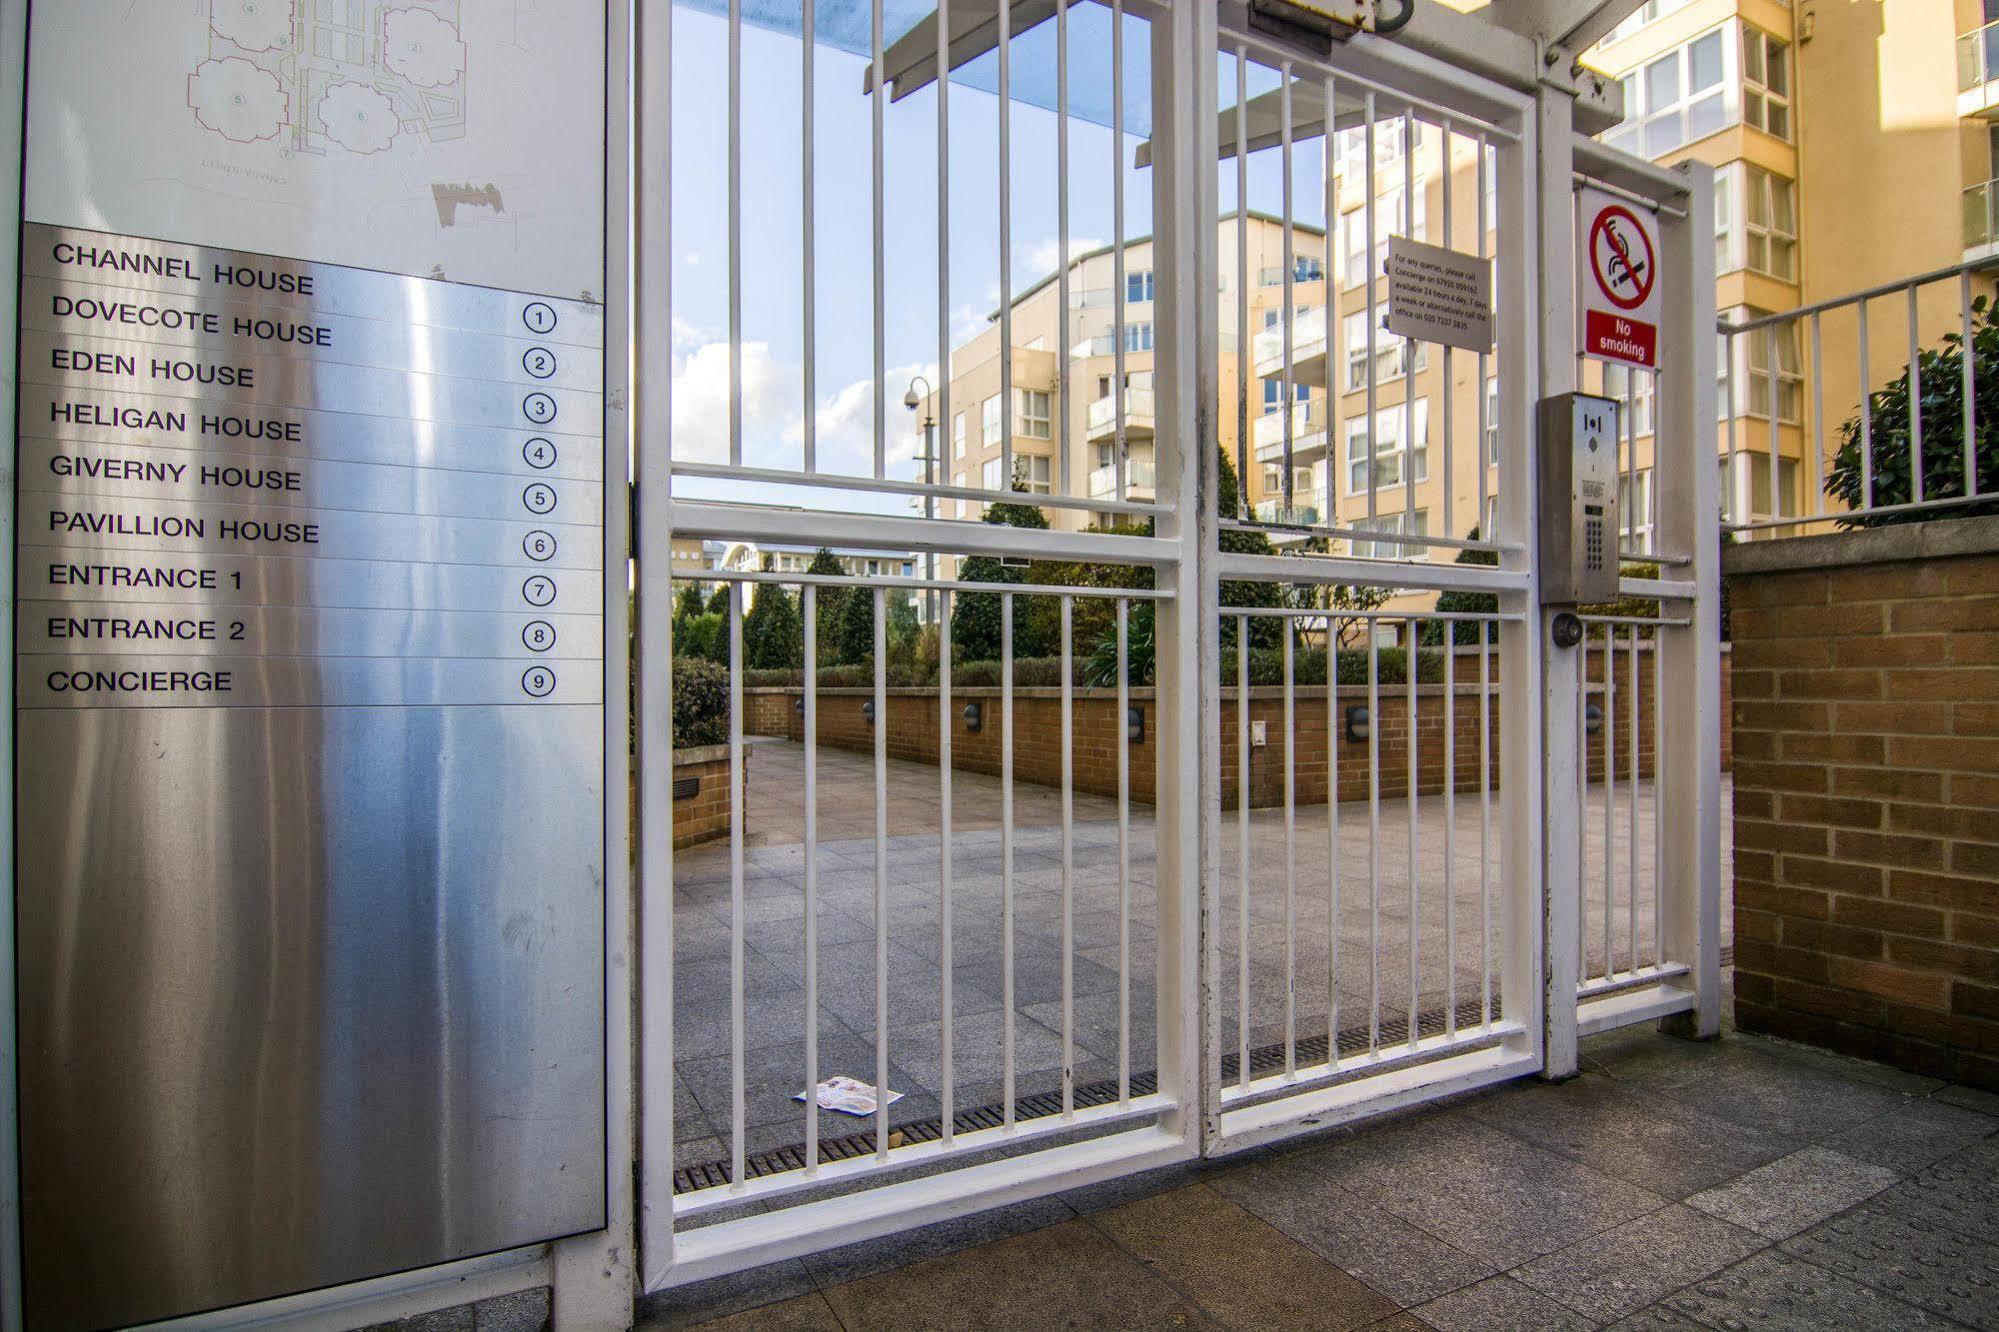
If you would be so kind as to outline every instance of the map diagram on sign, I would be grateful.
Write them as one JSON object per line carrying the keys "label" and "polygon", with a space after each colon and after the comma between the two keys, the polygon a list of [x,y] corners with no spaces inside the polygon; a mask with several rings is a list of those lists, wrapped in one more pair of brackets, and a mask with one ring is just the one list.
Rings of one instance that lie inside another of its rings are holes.
{"label": "map diagram on sign", "polygon": [[607,39],[603,5],[572,0],[32,0],[28,118],[31,132],[93,144],[91,153],[41,153],[28,163],[25,199],[28,221],[180,241],[596,302],[605,290],[603,248],[576,240],[604,235]]}
{"label": "map diagram on sign", "polygon": [[338,0],[209,0],[207,55],[187,77],[187,105],[201,126],[236,144],[275,140],[300,153],[375,153],[389,150],[405,134],[434,145],[466,136],[466,46],[459,27],[458,0]]}

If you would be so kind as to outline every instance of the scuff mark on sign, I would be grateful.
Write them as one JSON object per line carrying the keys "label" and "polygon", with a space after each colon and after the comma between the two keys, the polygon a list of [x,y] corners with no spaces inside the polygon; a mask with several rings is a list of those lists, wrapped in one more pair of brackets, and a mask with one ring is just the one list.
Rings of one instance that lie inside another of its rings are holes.
{"label": "scuff mark on sign", "polygon": [[458,207],[465,206],[486,208],[496,213],[505,213],[504,201],[498,187],[489,183],[483,186],[476,186],[469,183],[434,182],[431,186],[441,228],[455,226]]}

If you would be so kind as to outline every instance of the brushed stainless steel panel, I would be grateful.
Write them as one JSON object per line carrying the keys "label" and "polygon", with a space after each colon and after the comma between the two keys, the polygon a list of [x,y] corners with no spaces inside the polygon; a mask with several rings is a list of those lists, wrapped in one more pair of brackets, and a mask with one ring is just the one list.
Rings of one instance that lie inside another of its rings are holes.
{"label": "brushed stainless steel panel", "polygon": [[604,1222],[601,711],[591,707],[91,710],[19,713],[19,972],[26,1296],[31,1327],[124,1325],[596,1228]]}
{"label": "brushed stainless steel panel", "polygon": [[604,642],[600,614],[564,614],[526,606],[511,612],[229,606],[217,603],[190,605],[144,601],[94,602],[33,600],[17,602],[17,649],[21,654],[66,656],[126,652],[236,657],[257,656],[428,657],[563,659],[601,660]]}
{"label": "brushed stainless steel panel", "polygon": [[603,498],[599,483],[538,474],[521,463],[520,473],[437,469],[407,465],[350,463],[262,457],[208,449],[198,453],[113,444],[78,445],[24,435],[20,442],[20,485],[25,489],[62,495],[72,504],[86,496],[254,504],[265,510],[299,507],[450,517],[514,516],[598,525]]}
{"label": "brushed stainless steel panel", "polygon": [[[222,449],[238,453],[486,471],[512,470],[589,480],[602,479],[601,444],[596,435],[543,431],[524,423],[513,427],[477,427],[379,417],[358,412],[263,406],[247,410],[235,405],[194,403],[178,397],[138,392],[110,392],[22,384],[19,395],[19,433],[31,437],[196,450]],[[528,462],[527,445],[540,437],[554,445],[554,457],[537,450],[536,462]]]}
{"label": "brushed stainless steel panel", "polygon": [[[92,601],[144,600],[163,603],[478,610],[529,605],[521,589],[531,569],[553,570],[558,589],[552,609],[594,612],[602,605],[603,579],[597,570],[568,567],[558,558],[566,548],[554,533],[536,527],[523,534],[521,566],[422,563],[352,559],[324,559],[96,549],[21,548],[16,580],[21,597]],[[540,558],[525,557],[530,547]]]}
{"label": "brushed stainless steel panel", "polygon": [[[168,241],[31,223],[23,227],[23,276],[108,285],[159,294],[245,300],[280,309],[383,320],[398,325],[514,334],[548,342],[602,348],[604,308],[595,301],[554,297]],[[238,281],[220,281],[219,268],[239,277]],[[310,290],[279,290],[281,283]],[[140,271],[145,266],[174,271]]]}
{"label": "brushed stainless steel panel", "polygon": [[399,370],[426,363],[441,345],[449,348],[447,373],[504,381],[543,382],[594,392],[603,381],[603,357],[597,348],[541,339],[518,319],[495,318],[488,324],[443,325],[345,315],[321,309],[317,302],[288,306],[255,304],[221,288],[194,295],[165,294],[116,285],[31,278],[22,283],[21,326],[66,335],[79,334],[138,341],[196,352],[206,357],[271,356]]}
{"label": "brushed stainless steel panel", "polygon": [[[124,653],[23,657],[17,661],[16,698],[18,708],[277,707],[371,706],[520,706],[536,709],[559,704],[600,704],[603,700],[601,662],[530,659],[493,660],[437,657],[258,657],[218,658]],[[472,802],[467,818],[480,823],[491,804],[484,787],[463,791],[461,798]],[[505,780],[509,774],[495,773],[489,780]]]}
{"label": "brushed stainless steel panel", "polygon": [[[280,509],[264,506],[58,495],[24,485],[18,501],[21,545],[89,549],[255,552],[262,550],[327,558],[378,558],[386,554],[417,562],[526,564],[522,543],[531,531],[548,530],[558,537],[558,552],[548,563],[556,567],[600,568],[603,559],[601,526],[528,513],[523,503],[513,506],[519,521],[465,517],[442,518],[414,515],[319,509]],[[297,530],[279,531],[282,523]]]}

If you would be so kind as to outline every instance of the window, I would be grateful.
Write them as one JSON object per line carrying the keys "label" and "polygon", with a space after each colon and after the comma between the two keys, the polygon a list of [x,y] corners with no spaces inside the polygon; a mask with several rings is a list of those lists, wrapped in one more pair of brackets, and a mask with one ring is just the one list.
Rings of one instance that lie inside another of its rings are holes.
{"label": "window", "polygon": [[[1399,185],[1378,195],[1375,211],[1372,271],[1379,275],[1386,261],[1388,238],[1392,235],[1414,236],[1426,228],[1427,201],[1424,191],[1420,187],[1416,194],[1413,225],[1405,213],[1404,191]],[[1351,287],[1364,283],[1370,271],[1369,248],[1367,244],[1367,210],[1365,206],[1343,213],[1341,220],[1344,260],[1344,285]]]}
{"label": "window", "polygon": [[[1373,518],[1362,517],[1354,519],[1349,525],[1359,531],[1419,536],[1428,536],[1428,510],[1420,509],[1415,512],[1413,525],[1409,521],[1410,514],[1403,510],[1380,514]],[[1386,559],[1418,557],[1423,553],[1423,547],[1392,541],[1369,541],[1355,537],[1351,543],[1352,554],[1359,557]]]}
{"label": "window", "polygon": [[[1343,321],[1346,368],[1345,391],[1354,392],[1365,389],[1367,381],[1367,364],[1368,312],[1364,310],[1347,315]],[[1375,333],[1376,386],[1407,374],[1406,340],[1392,335],[1377,327]],[[1415,367],[1419,372],[1427,367],[1426,344],[1417,343]]]}
{"label": "window", "polygon": [[1500,462],[1500,422],[1498,382],[1497,376],[1488,376],[1485,385],[1485,434],[1488,465],[1496,467]]}
{"label": "window", "polygon": [[[1375,414],[1373,436],[1373,472],[1377,489],[1401,485],[1404,478],[1404,453],[1403,442],[1407,410],[1402,404],[1378,410]],[[1369,454],[1368,419],[1363,415],[1348,419],[1346,427],[1347,491],[1348,495],[1365,494],[1368,488]],[[1414,477],[1419,482],[1427,478],[1427,446],[1428,398],[1420,398],[1415,404],[1415,424]]]}
{"label": "window", "polygon": [[1148,352],[1153,350],[1153,324],[1149,321],[1127,324],[1124,331],[1124,348],[1127,353],[1138,352]]}
{"label": "window", "polygon": [[[1319,281],[1324,278],[1324,263],[1318,256],[1304,255],[1294,255],[1292,272],[1294,282],[1303,283]],[[1259,276],[1260,285],[1268,287],[1283,285],[1285,268],[1280,264],[1261,268]]]}
{"label": "window", "polygon": [[1791,137],[1789,45],[1753,26],[1742,27],[1742,119],[1745,124],[1785,140]]}
{"label": "window", "polygon": [[1794,516],[1800,512],[1797,505],[1798,465],[1797,460],[1779,457],[1777,483],[1782,510],[1772,509],[1769,458],[1768,451],[1744,450],[1738,457],[1737,486],[1729,486],[1729,458],[1725,456],[1719,460],[1724,501],[1741,498],[1746,488],[1751,518]]}
{"label": "window", "polygon": [[1645,25],[1685,7],[1692,0],[1647,0],[1641,7],[1616,25],[1601,41],[1606,45],[1622,40],[1632,35]]}
{"label": "window", "polygon": [[[1282,381],[1277,378],[1263,379],[1263,411],[1265,415],[1276,414],[1282,407]],[[1306,384],[1293,381],[1294,400],[1301,405],[1309,401],[1310,387]]]}
{"label": "window", "polygon": [[1660,56],[1622,78],[1626,120],[1602,137],[1608,145],[1654,158],[1720,130],[1727,122],[1724,29],[1716,28],[1681,47]]}
{"label": "window", "polygon": [[1003,459],[996,457],[985,460],[982,466],[981,479],[982,488],[989,491],[997,491],[1003,489]]}
{"label": "window", "polygon": [[1654,408],[1656,376],[1652,371],[1633,369],[1622,364],[1606,362],[1603,368],[1604,395],[1615,399],[1620,405],[1620,412],[1628,413],[1628,420],[1620,422],[1620,428],[1633,438],[1652,434],[1654,430]]}
{"label": "window", "polygon": [[954,413],[953,424],[953,458],[963,458],[967,450],[967,418],[964,412]]}
{"label": "window", "polygon": [[982,444],[989,447],[998,443],[1000,438],[1001,421],[1000,398],[996,393],[983,401],[981,410],[982,420],[981,430]]}
{"label": "window", "polygon": [[[1743,333],[1733,338],[1737,359],[1728,366],[1737,373],[1747,372],[1737,383],[1733,407],[1739,415],[1768,418],[1771,399],[1771,351],[1774,344],[1777,373],[1776,387],[1779,421],[1795,423],[1800,419],[1803,383],[1797,320],[1793,320]],[[1769,312],[1743,306],[1737,313],[1737,322],[1757,319]]]}
{"label": "window", "polygon": [[1744,162],[1746,268],[1788,281],[1796,277],[1796,221],[1795,188],[1793,182]]}
{"label": "window", "polygon": [[1150,269],[1142,272],[1126,273],[1127,303],[1142,303],[1154,301],[1155,296],[1154,274]]}
{"label": "window", "polygon": [[[1378,118],[1375,128],[1375,166],[1377,170],[1401,160],[1406,139],[1406,123],[1401,116]],[[1360,174],[1367,168],[1365,128],[1357,127],[1339,131],[1337,141],[1340,171],[1350,174]],[[1419,150],[1428,138],[1429,126],[1420,120],[1416,122],[1416,137]]]}
{"label": "window", "polygon": [[1619,477],[1620,530],[1623,549],[1650,553],[1652,549],[1652,518],[1653,470],[1645,467],[1636,473],[1636,489],[1632,486],[1633,476],[1622,472]]}
{"label": "window", "polygon": [[1051,494],[1052,461],[1050,457],[1037,455],[1020,455],[1015,458],[1015,475],[1019,484],[1016,488],[1035,494]]}
{"label": "window", "polygon": [[1015,388],[1014,392],[1016,407],[1016,434],[1027,438],[1048,439],[1051,433],[1050,396],[1047,391]]}

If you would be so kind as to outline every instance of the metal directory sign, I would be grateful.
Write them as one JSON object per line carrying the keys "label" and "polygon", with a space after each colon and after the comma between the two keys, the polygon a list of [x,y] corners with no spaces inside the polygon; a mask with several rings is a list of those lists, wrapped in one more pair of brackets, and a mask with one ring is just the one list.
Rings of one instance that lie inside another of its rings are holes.
{"label": "metal directory sign", "polygon": [[30,1325],[63,1328],[143,1322],[599,1229],[605,1206],[603,881],[605,637],[605,41],[602,6],[475,5],[454,0],[209,0],[177,5],[41,0],[31,12],[16,434],[16,808],[24,1293]]}

